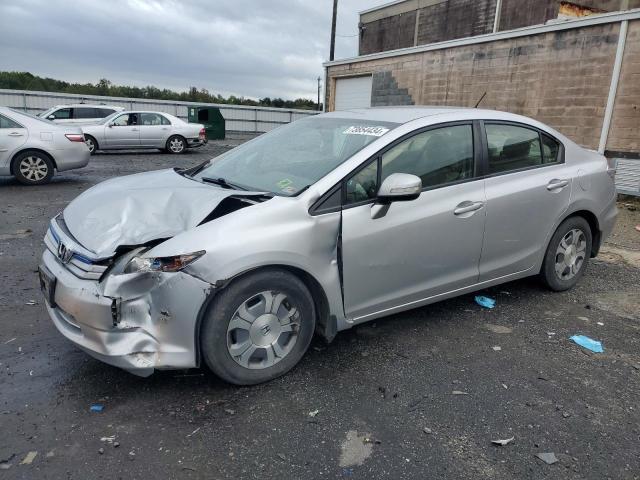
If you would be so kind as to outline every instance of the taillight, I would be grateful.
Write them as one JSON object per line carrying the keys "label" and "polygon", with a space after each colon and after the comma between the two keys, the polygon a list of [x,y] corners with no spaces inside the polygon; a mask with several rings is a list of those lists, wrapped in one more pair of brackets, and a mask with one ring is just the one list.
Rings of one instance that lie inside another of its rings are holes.
{"label": "taillight", "polygon": [[199,138],[204,140],[206,137],[206,132],[205,128],[202,128],[199,133]]}
{"label": "taillight", "polygon": [[72,142],[83,142],[85,141],[84,136],[83,134],[65,134],[65,137]]}

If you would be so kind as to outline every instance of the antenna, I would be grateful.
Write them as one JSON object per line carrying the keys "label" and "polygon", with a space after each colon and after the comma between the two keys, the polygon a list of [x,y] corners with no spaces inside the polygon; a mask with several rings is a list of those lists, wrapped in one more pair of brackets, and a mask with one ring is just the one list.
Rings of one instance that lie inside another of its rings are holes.
{"label": "antenna", "polygon": [[474,108],[478,108],[478,107],[485,97],[487,93],[486,90],[482,95],[478,101],[475,105]]}

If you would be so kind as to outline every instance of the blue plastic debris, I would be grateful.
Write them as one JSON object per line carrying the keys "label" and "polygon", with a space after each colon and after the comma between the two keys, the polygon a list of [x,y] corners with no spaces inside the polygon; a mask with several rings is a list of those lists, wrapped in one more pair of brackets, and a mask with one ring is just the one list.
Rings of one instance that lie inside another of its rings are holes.
{"label": "blue plastic debris", "polygon": [[92,404],[90,407],[90,411],[93,412],[102,412],[104,408],[104,405],[100,404]]}
{"label": "blue plastic debris", "polygon": [[491,309],[495,307],[496,300],[488,297],[482,296],[476,296],[475,299],[476,303],[481,306],[485,308]]}
{"label": "blue plastic debris", "polygon": [[586,336],[582,335],[575,335],[570,337],[570,340],[574,341],[577,344],[595,353],[603,353],[603,349],[601,341],[594,340]]}

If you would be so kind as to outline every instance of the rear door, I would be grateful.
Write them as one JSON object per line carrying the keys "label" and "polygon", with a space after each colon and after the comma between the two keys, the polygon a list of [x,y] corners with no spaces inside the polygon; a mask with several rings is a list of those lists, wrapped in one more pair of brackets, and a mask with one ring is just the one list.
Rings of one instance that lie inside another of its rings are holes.
{"label": "rear door", "polygon": [[139,127],[140,133],[140,142],[141,146],[146,147],[163,148],[170,132],[170,126],[169,121],[163,116],[157,113],[144,113],[140,113],[140,123]]}
{"label": "rear door", "polygon": [[[427,298],[477,283],[485,218],[484,203],[484,180],[476,177],[476,153],[483,145],[477,142],[478,130],[471,122],[434,127],[417,133],[395,144],[345,181],[343,195],[342,248],[345,311],[349,318],[361,322],[377,312],[418,303]],[[417,200],[392,203],[382,217],[372,215],[380,206],[375,204],[375,197],[382,180],[392,173],[407,173],[419,176],[423,183],[423,191]]]}
{"label": "rear door", "polygon": [[110,148],[134,148],[140,146],[140,134],[138,122],[139,113],[125,113],[115,117],[105,127],[105,139],[106,145]]}
{"label": "rear door", "polygon": [[480,268],[480,281],[490,280],[529,269],[534,266],[542,248],[546,250],[546,241],[554,225],[567,209],[570,201],[572,175],[565,163],[562,145],[549,135],[530,126],[516,123],[502,123],[485,121],[484,126],[488,154],[486,165],[486,186],[487,216]]}
{"label": "rear door", "polygon": [[28,131],[22,125],[3,115],[0,115],[0,168],[4,168],[9,169],[9,162],[13,153],[18,148],[25,143],[28,137]]}

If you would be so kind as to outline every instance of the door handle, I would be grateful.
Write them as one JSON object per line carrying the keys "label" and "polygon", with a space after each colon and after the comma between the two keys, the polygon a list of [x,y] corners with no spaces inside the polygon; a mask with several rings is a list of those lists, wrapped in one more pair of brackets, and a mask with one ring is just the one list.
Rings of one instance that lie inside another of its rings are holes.
{"label": "door handle", "polygon": [[454,210],[454,215],[461,215],[479,210],[484,206],[484,202],[478,202],[464,201],[458,205]]}
{"label": "door handle", "polygon": [[565,187],[569,184],[569,181],[565,179],[552,179],[547,185],[547,190],[552,191],[564,188]]}
{"label": "door handle", "polygon": [[16,137],[23,136],[23,134],[18,132],[11,132],[7,134],[9,135],[7,136]]}

